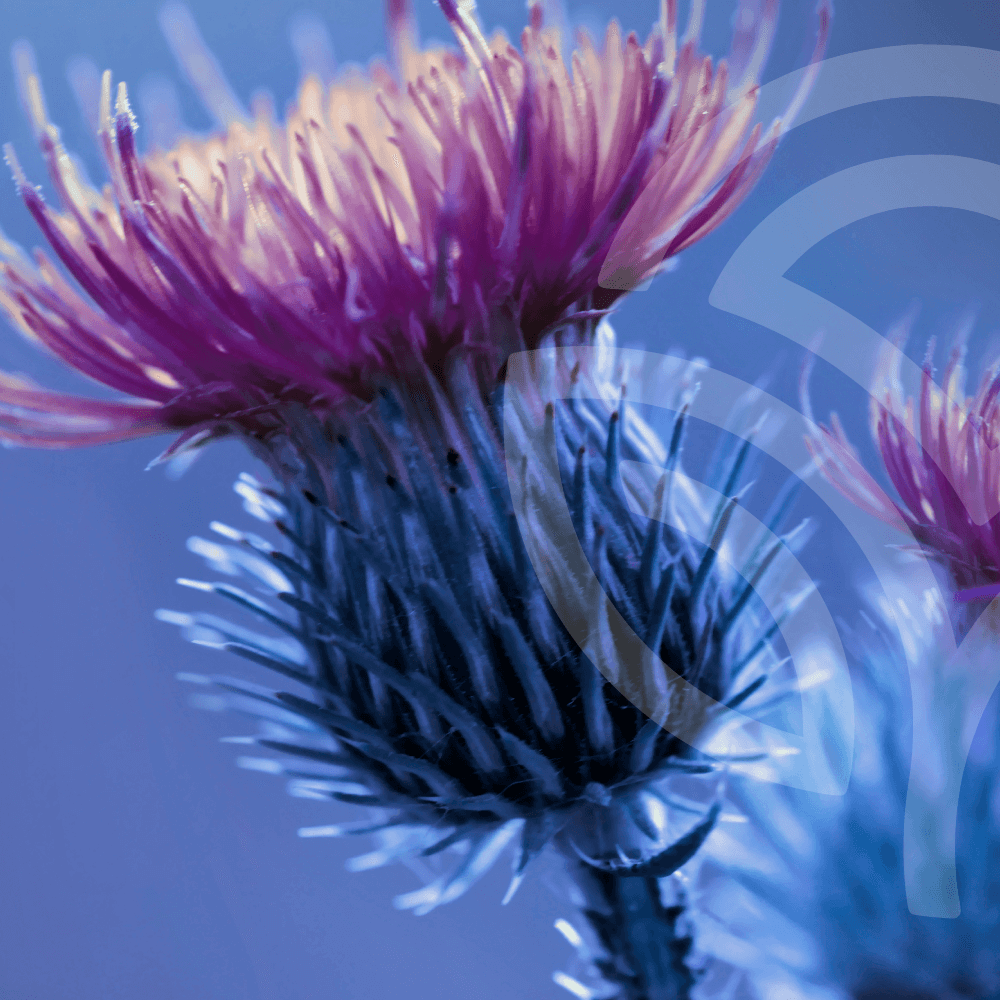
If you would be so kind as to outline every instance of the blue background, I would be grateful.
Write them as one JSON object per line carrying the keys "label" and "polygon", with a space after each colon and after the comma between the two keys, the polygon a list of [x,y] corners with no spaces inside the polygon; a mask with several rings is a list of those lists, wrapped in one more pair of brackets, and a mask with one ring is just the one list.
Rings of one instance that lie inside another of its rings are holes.
{"label": "blue background", "polygon": [[[246,523],[229,485],[251,463],[238,447],[222,444],[178,482],[142,468],[165,442],[146,440],[74,453],[7,451],[0,454],[0,994],[1,1000],[153,1000],[185,996],[217,1000],[554,997],[565,995],[549,977],[569,956],[551,922],[565,911],[539,879],[529,880],[509,907],[498,906],[508,876],[504,864],[465,898],[422,919],[394,911],[389,900],[416,883],[403,868],[351,876],[342,867],[354,844],[296,838],[296,827],[335,821],[341,814],[321,803],[289,799],[276,780],[233,768],[234,749],[213,742],[244,725],[192,710],[174,672],[233,669],[151,619],[154,608],[207,606],[172,580],[201,572],[183,542],[214,519]],[[1000,162],[1000,107],[968,101],[912,99],[853,108],[807,124],[788,136],[760,186],[724,228],[684,255],[679,268],[627,302],[616,323],[621,339],[659,351],[678,345],[751,382],[780,358],[773,390],[792,402],[800,352],[775,334],[709,307],[708,292],[728,258],[757,223],[791,195],[834,171],[875,158],[906,153],[949,153]],[[944,335],[969,306],[979,310],[975,355],[989,347],[1000,324],[1000,223],[969,213],[927,209],[894,211],[859,223],[825,239],[788,274],[882,331],[917,299],[923,304],[911,353],[933,334]],[[52,117],[95,177],[102,176],[94,147],[78,114],[63,72],[70,58],[82,53],[134,86],[150,73],[179,76],[157,26],[157,3],[98,0],[87,9],[70,3],[7,4],[0,25],[0,50],[22,36],[34,43]],[[839,0],[830,53],[917,42],[1000,47],[1000,20],[993,0]],[[281,105],[293,95],[297,73],[286,29],[301,0],[231,1],[195,7],[198,23],[241,98],[267,87]],[[803,561],[842,615],[851,615],[857,551],[830,515]],[[363,61],[385,49],[381,11],[372,0],[340,0],[321,9],[340,62]],[[802,65],[812,39],[812,4],[788,0],[766,79]],[[822,365],[814,388],[819,415],[837,406],[858,443],[863,441],[865,393]],[[611,14],[644,37],[656,14],[656,0],[570,2],[571,20],[602,27]],[[12,140],[30,177],[45,176],[8,75],[0,74],[0,138]],[[8,332],[0,341],[0,363],[58,388],[76,390],[78,381]],[[10,238],[31,248],[39,238],[12,185],[0,194],[0,223]],[[483,0],[481,18],[516,37],[525,17],[522,0]],[[710,3],[703,48],[724,55],[733,3]],[[444,19],[428,0],[417,5],[424,39],[450,37]],[[209,125],[190,91],[181,86],[183,110],[192,128]]]}

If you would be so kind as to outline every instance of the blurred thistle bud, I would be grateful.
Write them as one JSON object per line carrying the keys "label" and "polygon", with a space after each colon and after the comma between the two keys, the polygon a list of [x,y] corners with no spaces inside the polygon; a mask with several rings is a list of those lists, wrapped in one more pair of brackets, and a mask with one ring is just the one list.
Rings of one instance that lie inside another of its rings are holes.
{"label": "blurred thistle bud", "polygon": [[[993,702],[982,717],[968,714],[970,695],[996,648],[988,637],[965,673],[947,669],[944,633],[952,628],[939,591],[925,593],[916,614],[902,614],[883,597],[873,597],[849,638],[855,662],[857,749],[851,783],[844,798],[825,797],[779,786],[734,782],[732,793],[749,822],[720,829],[702,856],[696,919],[699,945],[714,958],[706,989],[726,989],[739,999],[797,996],[814,1000],[880,1000],[887,997],[926,1000],[995,997],[1000,989],[1000,878],[992,861],[1000,847],[1000,790],[995,767],[997,716]],[[954,897],[950,920],[921,915],[913,906],[925,895]],[[957,880],[948,886],[928,860],[955,848]],[[957,818],[939,804],[942,787],[956,784]],[[954,752],[964,730],[973,749],[968,758]],[[932,730],[913,714],[914,700],[919,713],[934,713]],[[907,811],[917,816],[906,843]],[[914,874],[926,884],[907,884]]]}
{"label": "blurred thistle bud", "polygon": [[[905,399],[902,375],[903,351],[913,319],[909,316],[891,332],[879,362],[869,406],[871,435],[899,501],[892,500],[864,467],[835,413],[829,427],[821,426],[807,442],[824,476],[860,508],[911,536],[918,552],[942,568],[956,600],[967,607],[957,615],[963,633],[1000,592],[1000,406],[1000,361],[985,367],[974,395],[966,396],[966,343],[972,322],[958,331],[939,386],[933,379],[934,340],[929,343],[921,369],[919,397]],[[803,399],[807,413],[810,408],[807,384],[803,381]]]}

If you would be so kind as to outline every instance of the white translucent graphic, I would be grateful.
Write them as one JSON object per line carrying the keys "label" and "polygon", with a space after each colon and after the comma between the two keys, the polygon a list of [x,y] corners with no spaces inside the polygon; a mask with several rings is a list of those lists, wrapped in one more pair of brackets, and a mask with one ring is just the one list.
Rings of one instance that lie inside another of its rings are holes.
{"label": "white translucent graphic", "polygon": [[[793,567],[789,589],[806,591],[799,609],[780,627],[798,677],[803,720],[802,737],[773,727],[718,703],[676,674],[630,627],[604,592],[579,541],[562,487],[554,441],[546,443],[542,432],[530,437],[519,429],[518,409],[523,400],[570,397],[575,364],[585,371],[604,367],[627,370],[629,402],[657,406],[667,399],[688,361],[631,349],[596,347],[548,348],[515,354],[508,361],[504,404],[505,450],[513,507],[526,548],[543,590],[568,631],[607,679],[649,717],[662,722],[672,699],[682,691],[687,713],[664,728],[703,753],[731,756],[765,755],[768,770],[747,766],[744,771],[802,789],[829,794],[845,793],[853,755],[853,702],[850,679],[841,643],[828,609],[797,560],[786,552],[785,563]],[[810,461],[803,441],[804,417],[780,401],[736,378],[709,368],[698,372],[701,389],[688,404],[691,415],[725,429],[735,403],[747,405],[746,392],[754,394],[745,418],[751,427],[770,411],[773,417],[795,423],[764,449],[794,473]],[[731,548],[719,555],[737,568],[761,538],[776,540],[752,514],[737,507],[726,539]],[[721,496],[702,484],[675,473],[682,487],[692,491],[702,509],[713,509]],[[530,496],[532,511],[544,507],[543,517],[529,516],[524,469],[545,485]],[[688,518],[668,522],[707,545],[710,539]],[[848,505],[829,487],[831,502]],[[623,473],[628,466],[643,468],[645,463],[621,462]],[[645,682],[652,677],[665,679],[661,687]],[[766,593],[759,594],[766,604],[774,604]],[[585,583],[566,586],[568,579]],[[663,470],[650,469],[657,478]]]}
{"label": "white translucent graphic", "polygon": [[[709,295],[711,305],[767,327],[823,358],[868,391],[881,356],[893,349],[878,332],[824,298],[788,280],[784,275],[801,256],[831,233],[862,219],[905,207],[957,208],[1000,220],[1000,165],[947,154],[876,159],[830,175],[789,199],[756,227],[728,261]],[[1000,657],[993,654],[999,598],[957,647],[950,629],[938,629],[940,670],[930,674],[922,670],[916,650],[906,644],[913,702],[913,751],[903,830],[904,870],[909,911],[920,916],[957,917],[961,912],[954,861],[959,789],[973,735],[1000,677]],[[1000,51],[964,46],[907,45],[856,52],[824,60],[819,78],[790,128],[849,107],[898,98],[945,97],[1000,104]],[[776,779],[798,787],[843,793],[850,772],[853,719],[849,679],[841,661],[831,674],[837,717],[836,732],[822,734],[813,716],[801,745],[732,713],[730,730],[747,746],[784,746],[788,752]],[[946,601],[927,561],[913,560],[902,577],[889,549],[908,539],[859,510],[816,476],[809,485],[848,528],[876,575],[902,635],[929,598],[942,607]],[[795,475],[809,463],[802,437],[813,429],[800,413],[762,392],[757,403],[782,417],[783,431],[763,449]],[[749,386],[739,379],[708,369],[699,375],[703,388],[692,403],[691,414],[721,427]],[[669,394],[669,363],[652,354],[646,364],[631,356],[629,390],[655,405]],[[787,108],[809,68],[776,79],[760,89],[757,117],[766,126]],[[574,533],[567,506],[560,545],[580,572],[587,561]],[[899,354],[904,393],[915,394],[921,373],[918,365]],[[616,657],[639,637],[622,634],[623,622],[605,607],[602,611],[614,625]],[[526,355],[511,359],[510,372],[528,386],[532,365]],[[988,500],[984,511],[969,511],[975,523],[984,524],[1000,511],[1000,496]],[[802,621],[823,630],[828,612],[811,605]],[[507,466],[513,495],[520,490],[516,467],[509,460],[519,447],[513,438]],[[601,651],[589,651],[608,676],[622,667],[601,660]],[[531,540],[531,524],[521,523],[533,562],[540,553]],[[807,716],[811,702],[807,685],[801,696]],[[699,748],[698,735],[677,734]]]}
{"label": "white translucent graphic", "polygon": [[[767,327],[814,351],[867,390],[886,342],[877,332],[831,302],[783,277],[789,268],[818,241],[855,221],[891,210],[912,207],[954,207],[1000,220],[1000,166],[954,155],[895,156],[865,163],[829,176],[791,198],[758,225],[728,261],[710,295],[710,304]],[[949,629],[938,630],[942,666],[938,676],[926,676],[908,649],[913,706],[913,750],[904,824],[904,868],[908,906],[914,915],[955,918],[961,913],[954,862],[958,796],[972,737],[1000,677],[1000,658],[989,651],[996,637],[988,625],[996,608],[990,607],[958,648]],[[1000,52],[973,47],[913,45],[863,51],[826,60],[817,84],[795,125],[849,107],[890,98],[949,97],[1000,104]],[[887,605],[903,631],[927,593],[940,595],[927,563],[910,564],[905,587],[893,582],[887,568],[885,529],[870,519],[845,521],[887,591]],[[803,70],[761,88],[760,115],[774,114],[795,88]],[[900,357],[904,388],[912,395],[920,377],[919,365]],[[994,497],[984,512],[969,512],[976,524],[983,524],[1000,510],[1000,497]],[[961,703],[941,705],[942,692]]]}

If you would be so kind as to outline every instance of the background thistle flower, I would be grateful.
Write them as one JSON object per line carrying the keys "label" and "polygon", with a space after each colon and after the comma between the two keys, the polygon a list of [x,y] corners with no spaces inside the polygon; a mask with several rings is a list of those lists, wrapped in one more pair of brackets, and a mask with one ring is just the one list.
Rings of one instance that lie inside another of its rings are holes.
{"label": "background thistle flower", "polygon": [[[952,589],[962,600],[974,602],[980,612],[1000,590],[1000,523],[996,515],[1000,501],[1000,454],[997,435],[1000,424],[1000,368],[995,364],[985,367],[975,394],[967,397],[965,360],[968,329],[958,332],[938,387],[933,378],[934,340],[930,342],[923,363],[919,399],[904,399],[901,375],[902,350],[910,324],[908,320],[895,329],[881,357],[869,407],[870,433],[900,501],[892,501],[865,468],[834,413],[830,427],[821,426],[808,443],[825,477],[860,508],[912,535],[921,551],[946,570]],[[807,386],[803,383],[804,405],[809,406]]]}

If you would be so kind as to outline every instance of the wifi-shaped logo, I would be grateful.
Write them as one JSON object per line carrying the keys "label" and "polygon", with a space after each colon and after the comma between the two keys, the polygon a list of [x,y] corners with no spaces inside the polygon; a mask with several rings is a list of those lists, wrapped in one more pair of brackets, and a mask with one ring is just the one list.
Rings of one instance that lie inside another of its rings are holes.
{"label": "wifi-shaped logo", "polygon": [[[921,369],[860,319],[784,276],[818,242],[857,221],[898,209],[924,207],[960,209],[1000,220],[1000,165],[951,155],[905,155],[869,161],[827,176],[781,204],[750,233],[722,269],[708,299],[714,307],[766,327],[817,355],[868,391],[880,362],[894,350],[905,389],[920,385]],[[904,870],[909,911],[919,916],[956,917],[960,911],[955,864],[958,794],[973,734],[1000,677],[1000,657],[988,655],[993,639],[984,614],[959,645],[948,629],[939,630],[941,670],[958,711],[934,710],[943,687],[921,669],[917,650],[906,646],[913,702],[913,750],[903,832]],[[540,372],[569,372],[590,364],[627,370],[630,401],[661,406],[681,371],[679,359],[606,345],[592,348],[553,347],[513,356],[508,363],[505,421],[510,489],[522,534],[543,589],[567,628],[580,620],[579,609],[566,607],[565,591],[540,553],[555,543],[575,580],[586,578],[616,640],[597,649],[584,633],[575,637],[610,682],[649,666],[649,651],[619,616],[599,586],[577,538],[563,489],[546,498],[557,515],[546,522],[559,537],[539,538],[537,522],[522,515],[520,470],[528,459],[558,469],[556,454],[527,453],[523,436],[515,432],[515,400],[526,393],[568,396],[580,386],[538,383]],[[801,684],[802,736],[776,730],[723,705],[704,706],[728,721],[729,750],[765,753],[775,764],[770,780],[811,791],[837,795],[845,793],[853,760],[854,718],[850,678],[842,646],[825,603],[816,590],[780,628]],[[896,98],[945,97],[1000,104],[1000,51],[958,46],[908,45],[857,52],[827,59],[792,128],[843,109]],[[752,427],[768,414],[782,427],[779,434],[753,442],[794,476],[811,464],[805,440],[818,430],[798,409],[736,377],[705,366],[697,372],[701,390],[688,401],[690,415],[726,430],[733,406],[743,405],[742,426]],[[914,558],[901,578],[891,549],[910,539],[859,509],[817,475],[809,486],[852,534],[883,589],[886,608],[896,614],[902,631],[910,619],[920,619],[928,596],[943,604],[937,577],[926,559]],[[760,89],[758,114],[765,122],[786,107],[814,66],[788,75]],[[709,753],[718,748],[716,727],[712,733],[671,731],[690,745]],[[684,477],[684,486],[709,507],[719,499],[708,487]],[[708,703],[711,699],[658,663],[691,700]],[[807,674],[815,671],[817,651],[822,649],[824,685],[809,685]],[[1000,509],[1000,498],[975,514],[976,524],[993,517]],[[749,536],[763,527],[741,509]],[[638,705],[651,719],[660,717],[662,705]],[[792,575],[805,577],[805,570],[791,557]],[[690,523],[674,527],[690,532]]]}

